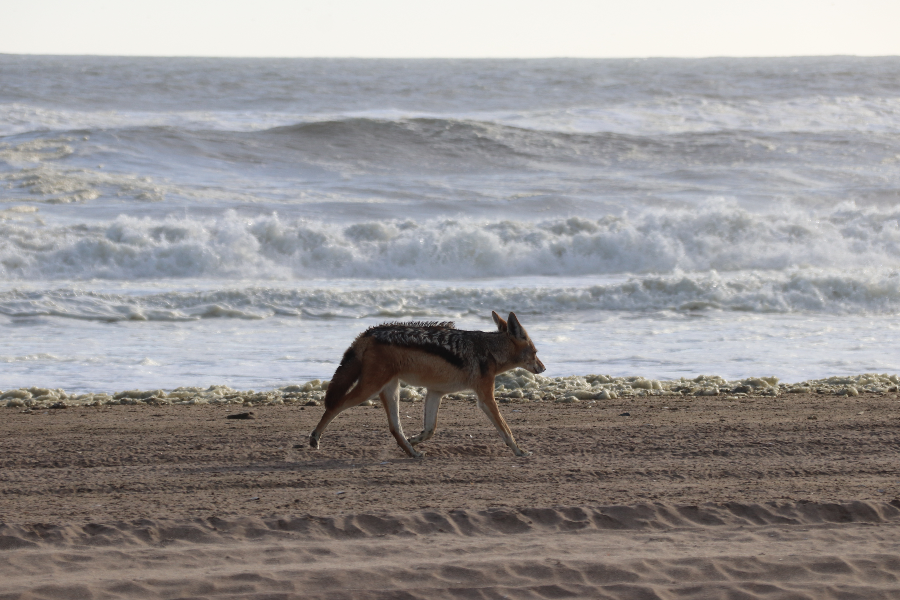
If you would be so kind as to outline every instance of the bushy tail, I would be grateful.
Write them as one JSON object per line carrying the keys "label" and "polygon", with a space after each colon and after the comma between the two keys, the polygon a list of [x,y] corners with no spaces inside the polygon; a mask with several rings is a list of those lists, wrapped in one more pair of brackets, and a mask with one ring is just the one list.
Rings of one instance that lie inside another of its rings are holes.
{"label": "bushy tail", "polygon": [[335,408],[340,401],[358,380],[362,370],[362,363],[352,345],[343,355],[340,365],[336,370],[332,379],[327,389],[324,401],[326,408]]}

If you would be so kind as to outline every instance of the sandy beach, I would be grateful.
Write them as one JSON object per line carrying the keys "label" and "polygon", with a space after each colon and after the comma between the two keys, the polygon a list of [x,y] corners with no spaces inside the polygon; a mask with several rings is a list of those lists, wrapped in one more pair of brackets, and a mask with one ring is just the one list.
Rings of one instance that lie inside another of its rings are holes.
{"label": "sandy beach", "polygon": [[[406,459],[390,436],[381,407],[361,407],[345,412],[330,426],[318,451],[305,447],[306,437],[323,410],[321,406],[163,405],[72,406],[64,409],[3,408],[0,446],[0,598],[755,598],[900,598],[900,400],[897,393],[862,393],[856,397],[802,392],[775,396],[644,396],[588,402],[507,401],[500,407],[522,446],[535,456],[516,459],[474,404],[466,399],[444,401],[435,438],[423,445],[425,459]],[[403,403],[402,414],[407,435],[419,432],[422,403]],[[249,410],[255,419],[230,419],[226,416]]]}

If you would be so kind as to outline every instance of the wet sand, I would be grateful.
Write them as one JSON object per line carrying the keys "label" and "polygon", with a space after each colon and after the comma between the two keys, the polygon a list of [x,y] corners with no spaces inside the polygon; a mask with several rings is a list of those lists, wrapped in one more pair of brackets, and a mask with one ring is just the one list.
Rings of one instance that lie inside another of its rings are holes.
{"label": "wet sand", "polygon": [[[900,597],[900,403],[897,393],[863,393],[857,397],[802,393],[750,398],[649,396],[590,402],[509,402],[500,406],[521,446],[535,453],[529,458],[515,458],[472,401],[444,400],[435,437],[419,447],[427,452],[424,460],[407,459],[390,436],[381,407],[361,407],[342,413],[325,433],[320,451],[306,448],[306,437],[324,409],[312,406],[116,405],[43,410],[1,409],[0,439],[0,598],[893,598]],[[419,433],[422,403],[403,403],[401,412],[407,435]],[[253,410],[256,419],[226,419],[227,414]]]}

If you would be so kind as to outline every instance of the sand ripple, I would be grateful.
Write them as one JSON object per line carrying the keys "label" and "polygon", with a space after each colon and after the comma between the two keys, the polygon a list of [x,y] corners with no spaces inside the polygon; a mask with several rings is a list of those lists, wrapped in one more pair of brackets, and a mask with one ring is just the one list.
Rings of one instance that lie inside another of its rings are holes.
{"label": "sand ripple", "polygon": [[900,503],[790,503],[714,504],[699,506],[643,505],[371,513],[326,517],[198,519],[188,521],[142,520],[126,523],[55,526],[0,525],[0,598],[68,599],[75,598],[318,598],[326,599],[441,598],[749,598],[896,598],[900,592]]}

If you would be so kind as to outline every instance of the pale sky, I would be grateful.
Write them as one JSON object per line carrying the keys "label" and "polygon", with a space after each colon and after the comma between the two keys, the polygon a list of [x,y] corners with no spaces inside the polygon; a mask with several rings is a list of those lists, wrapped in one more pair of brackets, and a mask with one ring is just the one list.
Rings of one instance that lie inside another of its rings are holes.
{"label": "pale sky", "polygon": [[0,53],[177,56],[316,57],[656,57],[848,55],[900,55],[900,0],[553,0],[455,0],[451,2],[416,0],[0,0]]}

